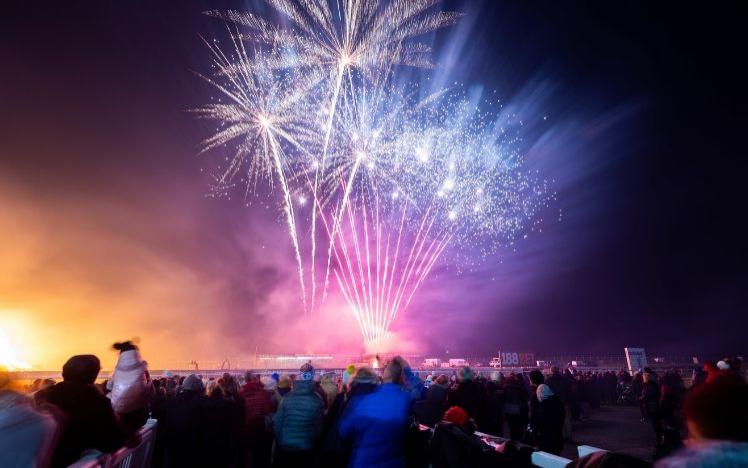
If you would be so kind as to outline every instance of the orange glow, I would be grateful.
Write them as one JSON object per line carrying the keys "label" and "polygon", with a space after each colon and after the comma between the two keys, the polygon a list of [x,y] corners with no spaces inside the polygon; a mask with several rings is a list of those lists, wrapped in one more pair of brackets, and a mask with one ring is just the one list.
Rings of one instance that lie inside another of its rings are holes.
{"label": "orange glow", "polygon": [[1,366],[11,371],[18,370],[25,370],[32,369],[30,365],[24,361],[20,360],[14,347],[8,339],[3,330],[0,327],[0,366]]}

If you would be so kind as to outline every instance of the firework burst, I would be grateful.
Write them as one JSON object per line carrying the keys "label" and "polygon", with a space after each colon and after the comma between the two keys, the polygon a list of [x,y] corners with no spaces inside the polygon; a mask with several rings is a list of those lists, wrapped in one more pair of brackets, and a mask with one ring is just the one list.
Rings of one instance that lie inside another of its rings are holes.
{"label": "firework burst", "polygon": [[[220,188],[241,181],[249,189],[261,181],[281,186],[283,214],[294,248],[305,311],[323,306],[331,274],[349,305],[367,343],[385,338],[396,316],[407,309],[419,289],[441,258],[462,266],[478,262],[535,226],[537,215],[552,196],[545,181],[523,169],[520,151],[521,122],[488,106],[457,88],[426,95],[417,84],[395,85],[394,72],[396,65],[431,67],[428,47],[411,39],[454,22],[459,14],[434,10],[435,0],[347,1],[332,4],[325,0],[270,0],[270,4],[286,19],[283,26],[249,12],[208,12],[229,24],[229,49],[207,42],[213,58],[213,74],[204,78],[216,88],[223,99],[196,109],[197,116],[219,122],[215,133],[203,142],[204,152],[222,145],[234,152],[218,178]],[[302,248],[298,233],[310,234],[308,258]],[[294,200],[312,203],[295,209]],[[318,233],[326,248],[318,249]]]}

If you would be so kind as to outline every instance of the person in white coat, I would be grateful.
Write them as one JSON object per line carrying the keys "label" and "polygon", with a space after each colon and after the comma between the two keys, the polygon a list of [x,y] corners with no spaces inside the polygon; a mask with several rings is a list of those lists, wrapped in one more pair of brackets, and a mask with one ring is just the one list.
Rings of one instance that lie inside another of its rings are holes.
{"label": "person in white coat", "polygon": [[120,343],[115,343],[112,347],[120,352],[119,358],[111,379],[111,392],[109,396],[111,400],[113,409],[118,416],[126,432],[132,434],[145,424],[149,415],[149,405],[153,391],[153,387],[147,367],[146,361],[142,360],[138,348],[130,340]]}

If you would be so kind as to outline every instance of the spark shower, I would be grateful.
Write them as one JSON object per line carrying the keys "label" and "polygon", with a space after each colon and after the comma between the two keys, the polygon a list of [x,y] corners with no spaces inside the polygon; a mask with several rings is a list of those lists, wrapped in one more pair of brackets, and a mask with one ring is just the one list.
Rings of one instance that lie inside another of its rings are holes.
{"label": "spark shower", "polygon": [[423,36],[459,21],[460,13],[440,11],[437,0],[347,1],[317,0],[267,0],[273,8],[265,17],[250,11],[210,11],[205,13],[225,23],[228,39],[204,40],[213,57],[209,73],[200,74],[217,92],[211,102],[193,110],[197,117],[216,122],[215,132],[202,143],[202,151],[221,151],[228,155],[216,171],[212,194],[219,196],[241,189],[246,197],[275,192],[295,257],[304,315],[311,317],[324,306],[329,292],[336,289],[345,299],[368,345],[387,337],[389,328],[399,314],[403,314],[438,263],[461,271],[475,266],[539,225],[539,212],[553,196],[546,181],[524,168],[520,145],[523,123],[517,115],[502,110],[500,101],[485,99],[462,85],[433,90],[424,79],[435,65]]}

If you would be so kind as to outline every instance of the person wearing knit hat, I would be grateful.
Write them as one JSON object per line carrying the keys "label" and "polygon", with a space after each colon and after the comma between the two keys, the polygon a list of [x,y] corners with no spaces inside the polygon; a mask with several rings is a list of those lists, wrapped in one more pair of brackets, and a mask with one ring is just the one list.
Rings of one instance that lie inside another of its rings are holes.
{"label": "person wearing knit hat", "polygon": [[277,390],[281,397],[286,396],[284,395],[291,391],[291,380],[288,376],[285,376],[281,377],[277,386]]}
{"label": "person wearing knit hat", "polygon": [[299,380],[309,381],[314,379],[314,369],[310,361],[301,366],[299,376]]}
{"label": "person wearing knit hat", "polygon": [[190,375],[186,377],[182,384],[180,388],[180,392],[190,391],[193,392],[202,393],[204,390],[204,386],[200,378],[194,374],[190,374]]}
{"label": "person wearing knit hat", "polygon": [[469,418],[468,414],[462,408],[458,406],[453,406],[444,413],[443,419],[448,422],[455,424],[459,427],[464,428],[468,422]]}
{"label": "person wearing knit hat", "polygon": [[354,374],[356,370],[355,365],[351,364],[346,367],[346,368],[343,373],[342,378],[342,382],[344,386],[347,386],[351,378]]}
{"label": "person wearing knit hat", "polygon": [[279,466],[304,466],[309,464],[310,458],[314,456],[314,450],[322,431],[325,406],[322,396],[317,393],[315,387],[313,366],[308,362],[300,368],[299,380],[293,383],[293,390],[283,397],[273,419],[273,427],[275,435],[276,449],[275,463]]}
{"label": "person wearing knit hat", "polygon": [[431,455],[433,460],[438,460],[441,466],[462,466],[466,467],[483,466],[486,461],[484,454],[492,449],[475,434],[474,423],[463,409],[457,406],[453,406],[446,411],[442,420],[435,427],[431,442]]}
{"label": "person wearing knit hat", "polygon": [[55,406],[63,413],[66,423],[62,430],[56,447],[51,466],[67,466],[79,459],[84,449],[95,449],[105,453],[114,451],[120,447],[126,439],[118,422],[110,401],[94,384],[100,368],[100,361],[95,355],[78,355],[70,358],[63,367],[63,381],[38,392],[33,396],[37,407],[47,404]]}

